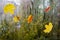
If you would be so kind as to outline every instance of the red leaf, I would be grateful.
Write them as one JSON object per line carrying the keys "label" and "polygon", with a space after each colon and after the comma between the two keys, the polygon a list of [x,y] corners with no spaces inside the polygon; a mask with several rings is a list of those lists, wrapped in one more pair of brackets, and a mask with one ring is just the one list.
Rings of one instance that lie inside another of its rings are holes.
{"label": "red leaf", "polygon": [[46,8],[45,11],[46,12],[48,12],[50,10],[50,6]]}

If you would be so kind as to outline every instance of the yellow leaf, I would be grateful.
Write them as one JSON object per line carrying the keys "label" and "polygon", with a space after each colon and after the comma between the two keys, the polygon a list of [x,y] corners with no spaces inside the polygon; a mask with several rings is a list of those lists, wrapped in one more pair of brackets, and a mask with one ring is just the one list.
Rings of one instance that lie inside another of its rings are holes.
{"label": "yellow leaf", "polygon": [[16,7],[15,8],[14,4],[8,4],[4,6],[4,13],[7,14],[7,13],[14,14],[14,11]]}
{"label": "yellow leaf", "polygon": [[47,29],[43,30],[45,33],[48,33],[52,30],[53,26],[51,22],[50,21],[49,25],[45,25],[45,28]]}
{"label": "yellow leaf", "polygon": [[19,22],[20,18],[21,17],[15,16],[14,15],[13,21],[15,22]]}

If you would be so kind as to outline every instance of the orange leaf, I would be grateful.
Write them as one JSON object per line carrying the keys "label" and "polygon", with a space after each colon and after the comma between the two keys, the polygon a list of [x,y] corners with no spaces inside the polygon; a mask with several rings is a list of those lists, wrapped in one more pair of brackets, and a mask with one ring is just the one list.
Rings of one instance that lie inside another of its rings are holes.
{"label": "orange leaf", "polygon": [[33,17],[31,16],[33,15],[29,15],[28,18],[28,23],[32,22]]}

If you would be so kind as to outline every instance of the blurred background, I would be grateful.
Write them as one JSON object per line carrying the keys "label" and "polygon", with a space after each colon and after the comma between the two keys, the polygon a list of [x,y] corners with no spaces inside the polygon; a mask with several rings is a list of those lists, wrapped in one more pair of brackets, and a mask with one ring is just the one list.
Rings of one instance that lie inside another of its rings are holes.
{"label": "blurred background", "polygon": [[[10,20],[10,18],[13,18],[13,16],[15,16],[15,15],[19,15],[21,19],[21,21],[22,21],[24,18],[27,18],[31,14],[34,16],[34,20],[33,23],[36,22],[36,20],[38,20],[38,19],[41,20],[41,22],[44,22],[44,20],[47,20],[48,19],[49,22],[52,21],[54,27],[53,28],[52,32],[48,36],[42,37],[43,39],[40,38],[40,39],[39,39],[39,37],[38,38],[36,37],[36,39],[34,39],[34,40],[60,40],[60,0],[0,0],[0,25],[3,21],[6,18],[7,21],[9,21]],[[14,15],[7,14],[8,15],[4,14],[4,10],[3,9],[6,4],[11,3],[14,4],[16,6],[16,10],[14,11]],[[17,39],[14,39],[14,37],[10,37],[10,39],[6,38],[6,40],[30,40],[30,39],[26,39],[27,38],[23,39],[24,38],[19,36],[19,37],[17,37]],[[46,12],[44,10],[50,6],[51,8],[50,11]],[[42,16],[42,18],[41,19],[39,19],[39,16]],[[21,24],[21,22],[20,23],[17,23],[17,25],[20,25]],[[1,40],[4,40],[3,37],[0,37],[1,38]],[[0,36],[2,35],[0,31]],[[22,24],[26,25],[23,22]],[[4,32],[2,32],[4,34]],[[21,31],[22,29],[20,30]],[[17,31],[18,34],[18,31]],[[16,34],[13,34],[16,35]],[[49,15],[47,16],[47,15]],[[10,28],[12,30],[12,29]],[[39,23],[38,23],[39,24]],[[27,25],[27,24],[26,24]],[[29,25],[29,24],[28,25]],[[31,25],[30,25],[31,26]],[[4,27],[3,27],[4,28]],[[1,29],[1,28],[0,28]],[[0,30],[1,31],[1,30]],[[3,31],[4,31],[4,30]],[[10,35],[10,34],[9,34]],[[19,34],[20,35],[20,34]],[[41,34],[42,35],[42,34]],[[22,35],[21,35],[22,36]],[[5,37],[4,38],[5,38]],[[21,38],[21,39],[20,39]],[[33,39],[32,40],[33,40]]]}

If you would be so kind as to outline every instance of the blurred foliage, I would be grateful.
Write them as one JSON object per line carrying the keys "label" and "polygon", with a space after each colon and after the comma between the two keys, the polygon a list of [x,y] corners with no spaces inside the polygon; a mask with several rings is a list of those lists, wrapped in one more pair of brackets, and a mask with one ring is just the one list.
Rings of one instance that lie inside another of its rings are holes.
{"label": "blurred foliage", "polygon": [[[56,32],[56,31],[53,31],[56,30],[56,27],[59,26],[57,25],[57,22],[56,23],[54,21],[56,21],[54,18],[55,18],[55,16],[53,16],[54,13],[52,12],[53,10],[55,11],[54,9],[55,9],[55,5],[52,4],[53,1],[51,0],[49,1],[50,2],[50,5],[49,5],[51,7],[50,9],[49,12],[46,12],[44,10],[45,9],[45,5],[44,2],[45,2],[45,0],[34,0],[34,2],[33,1],[31,1],[32,8],[29,5],[27,5],[27,8],[26,8],[27,10],[25,11],[24,7],[23,7],[24,5],[21,5],[22,7],[21,7],[22,9],[21,12],[19,12],[20,14],[23,13],[23,15],[21,15],[22,17],[21,18],[16,17],[14,19],[16,22],[15,22],[12,20],[13,18],[11,18],[12,21],[8,21],[5,19],[5,20],[1,21],[1,24],[0,24],[0,40],[54,40],[54,39],[56,36],[55,35],[54,32]],[[52,22],[52,25],[53,25],[53,30],[51,32],[48,33],[45,33],[42,31],[47,28],[45,28],[45,25],[48,25],[49,24],[49,22]],[[40,5],[40,1],[43,6],[43,9],[40,8],[38,7]],[[29,17],[29,15],[32,15],[33,17]],[[30,21],[30,23],[27,22]],[[15,16],[15,15],[12,15]],[[17,22],[17,21],[19,21]],[[42,2],[41,1],[42,1]],[[52,5],[51,4],[52,4]],[[48,11],[48,10],[47,11]],[[42,11],[42,12],[41,11]],[[20,16],[19,17],[20,17]],[[54,36],[55,36],[55,37]]]}

